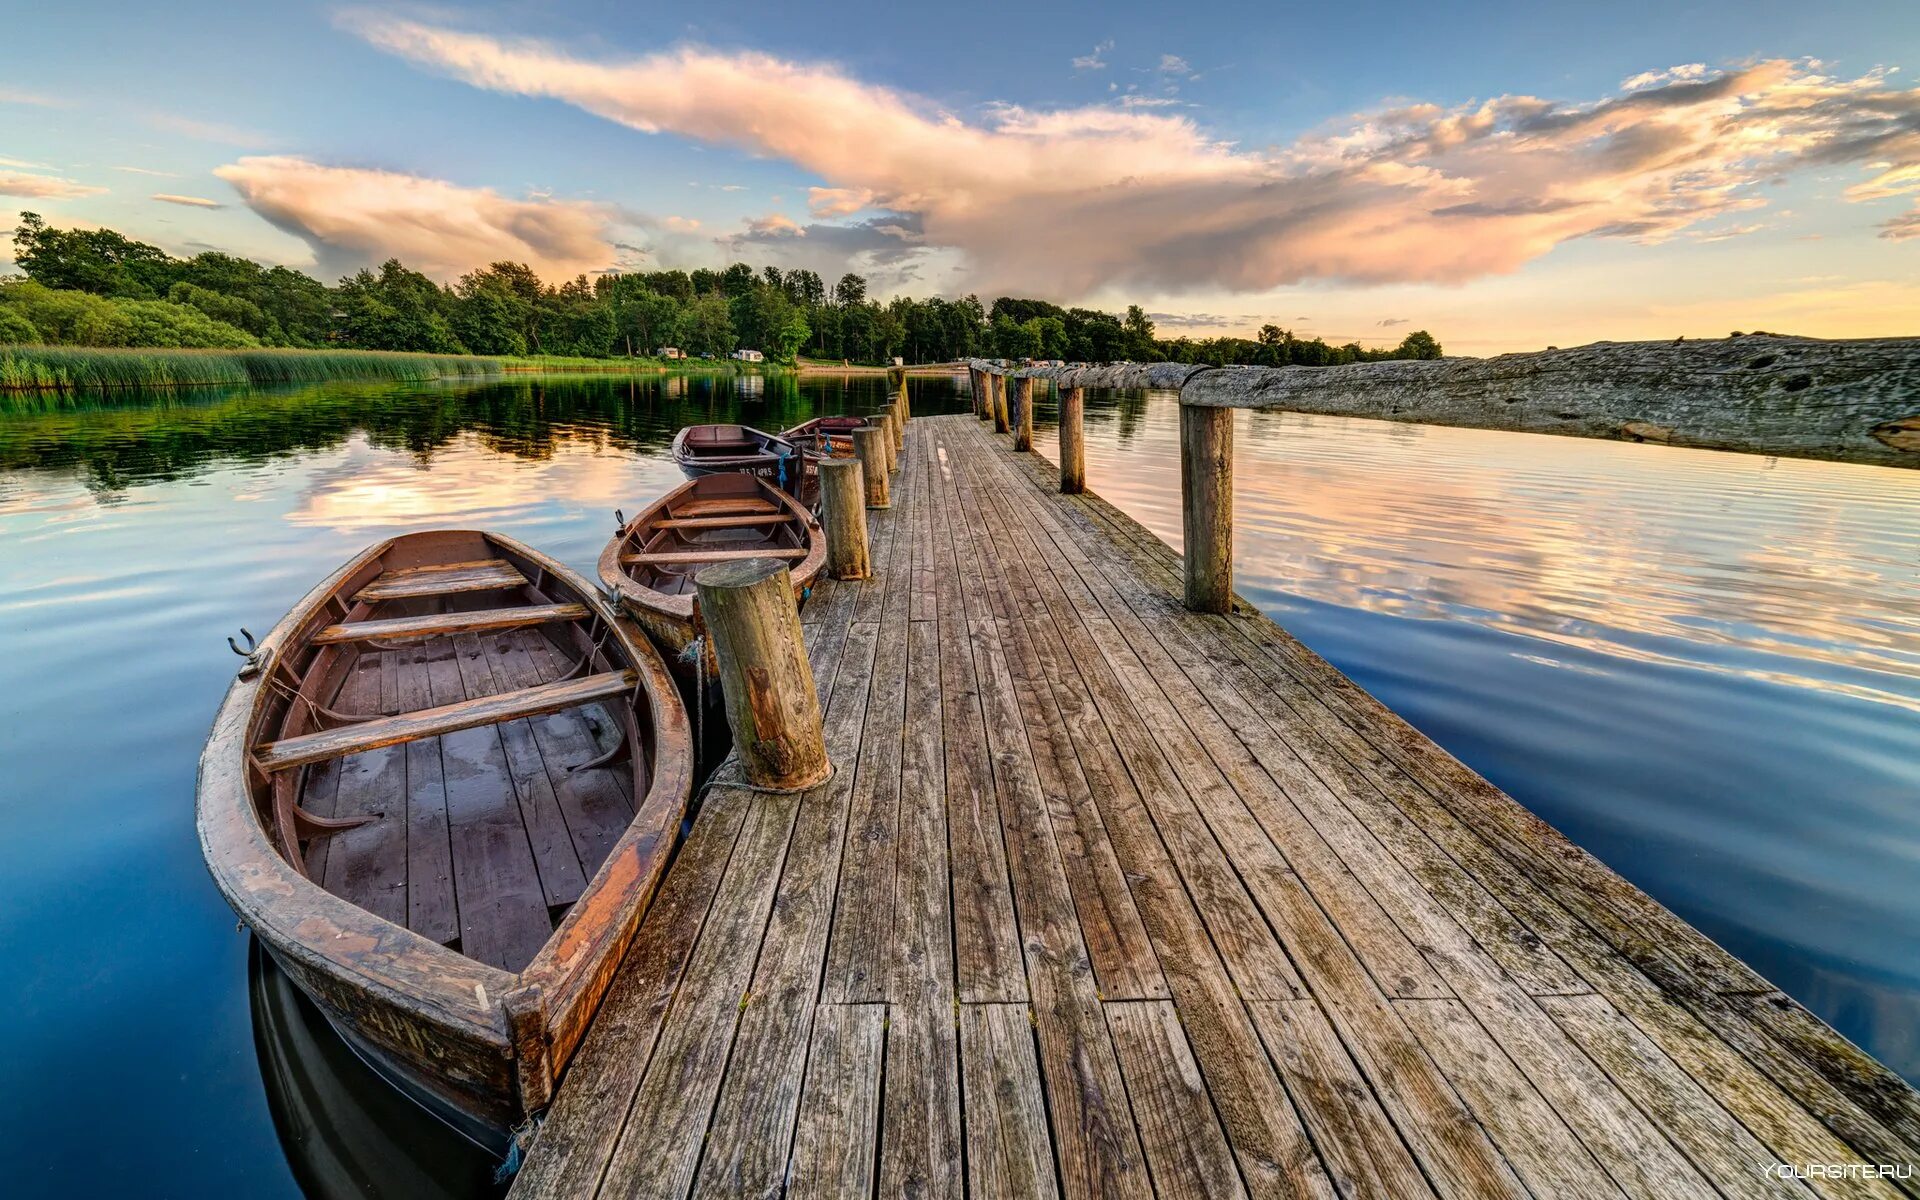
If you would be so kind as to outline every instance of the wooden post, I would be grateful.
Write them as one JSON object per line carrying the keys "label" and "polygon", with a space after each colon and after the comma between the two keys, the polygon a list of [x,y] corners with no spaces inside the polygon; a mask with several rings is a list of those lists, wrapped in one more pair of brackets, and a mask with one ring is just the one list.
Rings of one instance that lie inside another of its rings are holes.
{"label": "wooden post", "polygon": [[895,399],[899,403],[902,419],[906,420],[911,418],[911,407],[906,384],[906,367],[896,367],[889,370],[889,383]]}
{"label": "wooden post", "polygon": [[1060,389],[1058,437],[1059,445],[1060,489],[1062,493],[1078,494],[1085,491],[1084,389],[1077,387]]}
{"label": "wooden post", "polygon": [[875,424],[853,431],[852,437],[856,456],[862,468],[866,507],[870,509],[890,509],[890,499],[888,483],[890,436],[883,426]]}
{"label": "wooden post", "polygon": [[750,785],[794,792],[821,783],[832,774],[824,743],[822,716],[795,603],[791,574],[785,562],[758,557],[705,567],[695,577],[698,605],[714,650],[726,713],[739,760]]}
{"label": "wooden post", "polygon": [[1181,404],[1181,463],[1186,607],[1197,612],[1225,613],[1232,610],[1233,591],[1232,568],[1233,530],[1232,442],[1233,410]]}
{"label": "wooden post", "polygon": [[976,395],[976,417],[983,421],[991,421],[993,416],[992,391],[990,377],[985,370],[976,368],[975,373]]}
{"label": "wooden post", "polygon": [[822,459],[817,466],[822,523],[827,541],[826,573],[838,580],[866,579],[871,573],[862,464],[854,458]]}
{"label": "wooden post", "polygon": [[891,465],[894,469],[898,469],[898,458],[904,442],[903,425],[898,404],[890,402],[885,408],[887,427],[890,436],[893,454]]}
{"label": "wooden post", "polygon": [[1010,405],[1010,418],[1014,428],[1013,449],[1031,451],[1033,443],[1033,410],[1034,380],[1030,377],[1022,376],[1013,379],[1013,399]]}
{"label": "wooden post", "polygon": [[991,392],[993,400],[995,431],[999,433],[1009,433],[1007,401],[1007,381],[1005,376],[996,372],[992,376]]}

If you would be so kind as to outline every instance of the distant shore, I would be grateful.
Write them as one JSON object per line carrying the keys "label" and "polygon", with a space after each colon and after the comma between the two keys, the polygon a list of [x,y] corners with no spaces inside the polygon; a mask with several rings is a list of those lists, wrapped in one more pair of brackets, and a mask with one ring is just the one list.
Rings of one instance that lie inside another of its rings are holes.
{"label": "distant shore", "polygon": [[[883,365],[854,364],[802,358],[798,360],[797,370],[802,377],[813,376],[882,376],[893,368]],[[961,374],[966,370],[965,364],[960,362],[912,365],[904,368],[909,376],[943,376]]]}

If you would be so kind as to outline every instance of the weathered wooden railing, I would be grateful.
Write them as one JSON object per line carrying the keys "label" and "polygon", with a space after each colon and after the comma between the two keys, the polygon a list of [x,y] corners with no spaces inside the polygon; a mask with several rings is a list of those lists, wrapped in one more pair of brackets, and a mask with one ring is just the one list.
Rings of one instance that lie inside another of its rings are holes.
{"label": "weathered wooden railing", "polygon": [[1253,408],[1497,430],[1615,439],[1777,456],[1920,468],[1920,338],[1829,341],[1756,335],[1714,341],[1610,343],[1485,359],[1374,362],[1336,367],[1249,368],[1167,363],[1014,368],[979,359],[969,364],[976,414],[1014,432],[1017,449],[1032,445],[1032,379],[1050,379],[1061,397],[1061,490],[1085,488],[1081,393],[1087,387],[1179,390],[1180,396],[1186,604],[1197,611],[1225,612],[1232,604],[1232,409]]}

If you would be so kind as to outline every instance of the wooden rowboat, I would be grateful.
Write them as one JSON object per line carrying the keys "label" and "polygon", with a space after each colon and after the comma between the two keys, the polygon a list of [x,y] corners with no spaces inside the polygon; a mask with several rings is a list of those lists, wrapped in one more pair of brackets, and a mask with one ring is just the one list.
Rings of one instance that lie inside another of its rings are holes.
{"label": "wooden rowboat", "polygon": [[870,425],[865,417],[842,415],[832,415],[814,418],[780,432],[779,437],[795,446],[809,459],[829,457],[847,457],[854,453],[852,432]]}
{"label": "wooden rowboat", "polygon": [[[632,519],[623,522],[600,556],[598,570],[602,582],[618,593],[622,606],[674,657],[676,669],[692,675],[694,667],[682,654],[701,634],[693,578],[702,567],[726,560],[764,556],[784,559],[789,565],[798,600],[825,563],[825,537],[817,520],[799,500],[759,476],[719,473],[696,478],[668,493]],[[714,669],[709,649],[700,656],[710,678]]]}
{"label": "wooden rowboat", "polygon": [[474,1139],[498,1149],[512,1127],[547,1104],[652,897],[688,804],[694,757],[687,716],[665,664],[638,627],[606,605],[587,580],[514,540],[480,531],[437,531],[397,537],[366,550],[314,588],[252,651],[221,706],[199,765],[198,830],[208,867],[227,900],[291,978],[363,1057],[388,1079]]}
{"label": "wooden rowboat", "polygon": [[716,473],[743,473],[758,476],[797,493],[803,462],[797,447],[780,437],[748,426],[736,424],[709,424],[684,427],[676,433],[670,448],[674,461],[689,480]]}

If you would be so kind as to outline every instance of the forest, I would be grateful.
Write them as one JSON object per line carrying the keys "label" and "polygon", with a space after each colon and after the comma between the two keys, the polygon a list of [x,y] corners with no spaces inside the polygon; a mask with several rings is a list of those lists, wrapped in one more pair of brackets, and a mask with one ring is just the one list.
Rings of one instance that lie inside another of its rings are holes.
{"label": "forest", "polygon": [[691,356],[724,357],[737,348],[759,349],[771,362],[790,363],[800,356],[874,364],[899,356],[911,363],[947,362],[972,356],[1097,362],[1158,360],[1266,365],[1331,365],[1372,359],[1441,357],[1440,345],[1418,330],[1389,350],[1330,344],[1266,324],[1255,338],[1159,339],[1152,319],[1136,304],[1122,314],[1003,296],[984,307],[977,296],[875,299],[862,276],[846,272],[830,286],[813,270],[733,264],[725,268],[599,274],[550,284],[525,264],[498,261],[444,285],[394,259],[327,284],[302,272],[209,250],[184,259],[107,229],[59,229],[27,211],[13,233],[14,261],[24,275],[0,280],[0,344],[190,348],[319,347],[493,356],[648,357],[671,345]]}

